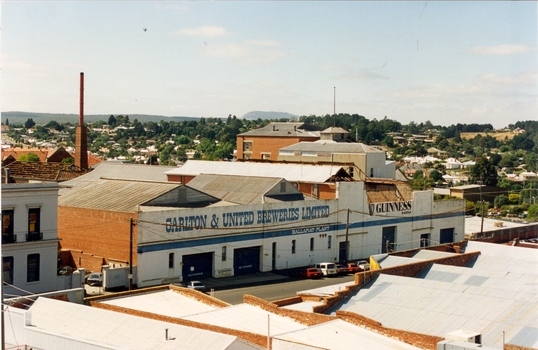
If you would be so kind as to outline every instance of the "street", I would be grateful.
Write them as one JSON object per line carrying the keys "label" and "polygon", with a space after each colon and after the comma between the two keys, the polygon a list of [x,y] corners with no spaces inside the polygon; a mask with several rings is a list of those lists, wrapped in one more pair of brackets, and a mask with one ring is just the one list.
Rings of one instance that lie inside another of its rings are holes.
{"label": "street", "polygon": [[314,280],[304,279],[272,284],[258,286],[216,291],[213,294],[214,297],[233,305],[243,303],[243,295],[247,294],[261,298],[268,301],[273,301],[295,296],[297,292],[341,283],[351,282],[355,279],[353,275],[349,275],[345,276],[341,276]]}

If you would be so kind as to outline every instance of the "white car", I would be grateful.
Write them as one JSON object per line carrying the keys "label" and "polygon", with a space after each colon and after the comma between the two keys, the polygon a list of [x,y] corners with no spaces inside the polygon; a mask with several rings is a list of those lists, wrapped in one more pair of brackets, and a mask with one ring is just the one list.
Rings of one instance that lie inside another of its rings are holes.
{"label": "white car", "polygon": [[370,265],[368,261],[364,260],[360,260],[357,264],[359,266],[363,269],[363,271],[371,270],[370,269]]}

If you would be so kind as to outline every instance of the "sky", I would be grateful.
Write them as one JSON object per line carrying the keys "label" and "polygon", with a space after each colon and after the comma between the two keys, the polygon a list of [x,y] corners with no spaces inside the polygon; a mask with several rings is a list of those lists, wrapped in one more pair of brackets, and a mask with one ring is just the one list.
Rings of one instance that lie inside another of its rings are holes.
{"label": "sky", "polygon": [[538,120],[538,78],[537,1],[412,1],[340,1],[16,1],[1,2],[0,85],[0,110],[8,111],[79,114],[79,73],[85,74],[84,114],[151,114],[155,115],[224,118],[231,114],[240,117],[251,111],[279,111],[301,116],[340,113],[360,114],[371,120],[387,117],[403,124],[431,121],[435,125],[490,123],[497,129],[522,120]]}

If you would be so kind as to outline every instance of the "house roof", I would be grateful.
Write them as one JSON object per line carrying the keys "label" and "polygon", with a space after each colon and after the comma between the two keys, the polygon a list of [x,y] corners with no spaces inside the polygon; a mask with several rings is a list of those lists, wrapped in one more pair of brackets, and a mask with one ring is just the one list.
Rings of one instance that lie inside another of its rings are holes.
{"label": "house roof", "polygon": [[[71,180],[89,172],[91,170],[84,170],[72,164],[65,163],[45,162],[24,162],[16,161],[4,166],[5,169],[9,169],[10,181],[17,182],[27,182],[32,180],[37,181],[46,181],[61,182]],[[2,172],[3,183],[5,181],[5,172]]]}
{"label": "house roof", "polygon": [[264,127],[257,129],[251,130],[247,132],[237,135],[240,136],[257,136],[298,137],[319,138],[321,128],[308,124],[300,122],[296,123],[280,122],[272,122]]}
{"label": "house roof", "polygon": [[101,179],[94,182],[82,183],[59,197],[59,206],[65,206],[82,208],[123,212],[135,212],[140,205],[152,206],[175,207],[184,207],[203,206],[219,200],[215,198],[184,185],[180,183],[173,183],[109,179]]}
{"label": "house roof", "polygon": [[[94,348],[117,349],[228,349],[232,348],[259,349],[234,336],[209,331],[125,314],[93,307],[46,298],[38,298],[27,312],[31,313],[30,321],[32,328],[45,333],[59,334],[63,337],[84,343],[92,344]],[[168,329],[169,340],[165,338],[165,329]]]}
{"label": "house roof", "polygon": [[333,165],[299,164],[271,163],[241,162],[219,162],[195,160],[189,160],[181,167],[166,171],[165,174],[170,175],[196,176],[200,174],[214,174],[244,176],[257,176],[264,177],[283,178],[290,182],[313,183],[317,183],[332,182],[332,178],[343,171],[343,166]]}
{"label": "house roof", "polygon": [[[224,175],[200,174],[193,179],[188,183],[189,187],[193,188],[228,202],[240,204],[248,204],[287,200],[304,200],[303,194],[290,184],[281,178],[265,177]],[[282,182],[285,187],[285,193],[280,193],[280,188]]]}
{"label": "house roof", "polygon": [[319,140],[314,142],[300,142],[280,149],[279,152],[317,152],[340,153],[385,153],[380,150],[362,143],[356,143],[338,142],[323,140]]}

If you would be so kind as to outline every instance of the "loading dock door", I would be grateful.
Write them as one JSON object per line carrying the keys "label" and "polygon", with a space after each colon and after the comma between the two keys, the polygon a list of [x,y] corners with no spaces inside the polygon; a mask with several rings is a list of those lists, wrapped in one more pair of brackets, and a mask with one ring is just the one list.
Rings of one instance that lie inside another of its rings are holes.
{"label": "loading dock door", "polygon": [[255,247],[241,248],[234,250],[234,275],[240,275],[259,272],[260,270],[260,245]]}
{"label": "loading dock door", "polygon": [[209,253],[205,253],[188,255],[184,255],[182,259],[183,264],[182,269],[183,281],[187,281],[203,279],[212,277],[213,265],[213,253],[211,252]]}
{"label": "loading dock door", "polygon": [[388,253],[387,248],[394,250],[395,246],[394,245],[395,240],[396,226],[391,226],[389,227],[383,227],[382,232],[382,253]]}
{"label": "loading dock door", "polygon": [[440,244],[450,243],[454,242],[454,228],[448,228],[446,229],[441,229],[440,232]]}

